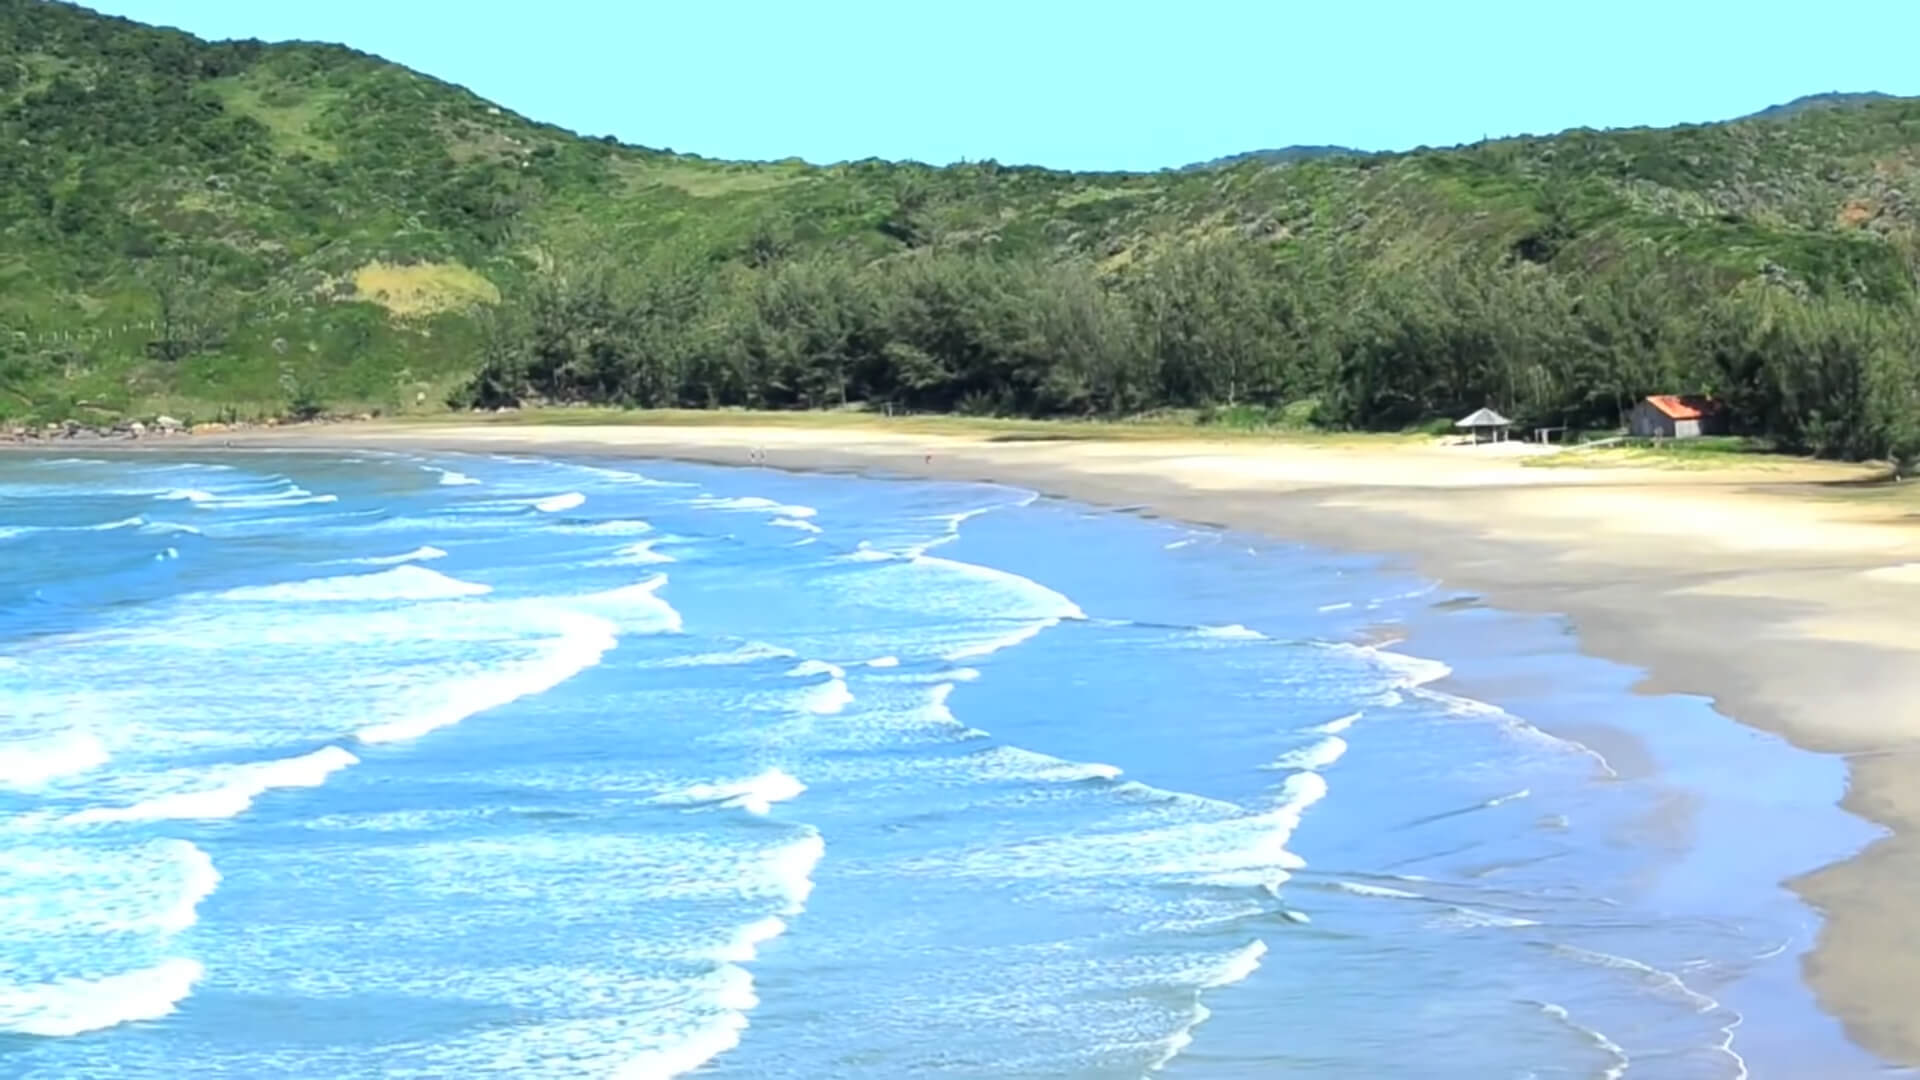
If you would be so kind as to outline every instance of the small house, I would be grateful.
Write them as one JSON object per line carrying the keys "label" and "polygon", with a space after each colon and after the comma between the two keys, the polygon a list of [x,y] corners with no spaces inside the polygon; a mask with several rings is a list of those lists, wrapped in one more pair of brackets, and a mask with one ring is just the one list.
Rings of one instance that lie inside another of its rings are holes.
{"label": "small house", "polygon": [[1471,430],[1475,443],[1504,441],[1512,421],[1490,408],[1482,408],[1455,423],[1455,428]]}
{"label": "small house", "polygon": [[1687,438],[1728,433],[1727,416],[1722,403],[1706,397],[1687,395],[1654,395],[1646,398],[1634,406],[1627,419],[1630,435],[1645,438]]}

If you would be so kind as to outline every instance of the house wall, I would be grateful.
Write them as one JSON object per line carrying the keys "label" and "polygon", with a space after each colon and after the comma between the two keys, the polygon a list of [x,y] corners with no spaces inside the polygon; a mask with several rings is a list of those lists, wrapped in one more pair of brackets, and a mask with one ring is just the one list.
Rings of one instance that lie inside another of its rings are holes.
{"label": "house wall", "polygon": [[1629,414],[1628,421],[1629,432],[1636,437],[1676,437],[1675,423],[1671,418],[1647,402],[1643,401],[1634,406]]}
{"label": "house wall", "polygon": [[1678,420],[1673,422],[1674,437],[1679,438],[1699,437],[1702,433],[1702,421],[1697,419],[1690,420]]}

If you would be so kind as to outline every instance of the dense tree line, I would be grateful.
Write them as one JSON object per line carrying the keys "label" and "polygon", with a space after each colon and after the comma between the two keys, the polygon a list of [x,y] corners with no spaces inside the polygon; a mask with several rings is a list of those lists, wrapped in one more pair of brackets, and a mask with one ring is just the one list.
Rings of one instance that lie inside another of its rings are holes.
{"label": "dense tree line", "polygon": [[1254,240],[1226,239],[1188,243],[1118,275],[1085,264],[924,249],[862,265],[822,255],[751,264],[660,254],[632,263],[587,257],[541,279],[490,316],[483,369],[458,403],[488,407],[532,401],[695,407],[817,408],[859,403],[905,410],[1027,416],[1119,416],[1160,408],[1282,410],[1337,428],[1399,429],[1493,405],[1527,425],[1614,427],[1634,401],[1651,392],[1707,393],[1726,399],[1741,430],[1798,450],[1854,457],[1910,456],[1920,449],[1920,310],[1910,295],[1888,302],[1764,277],[1733,285],[1646,252],[1576,275],[1526,262],[1429,261],[1394,267],[1284,251]]}

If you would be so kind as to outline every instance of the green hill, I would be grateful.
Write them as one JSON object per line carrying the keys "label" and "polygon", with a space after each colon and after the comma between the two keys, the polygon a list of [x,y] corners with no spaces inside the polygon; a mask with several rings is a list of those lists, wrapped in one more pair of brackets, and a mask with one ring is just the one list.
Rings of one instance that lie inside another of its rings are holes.
{"label": "green hill", "polygon": [[0,0],[0,418],[430,409],[540,397],[640,404],[810,406],[862,401],[923,409],[1079,414],[1177,407],[1394,427],[1490,402],[1531,421],[1603,424],[1632,396],[1655,390],[1715,391],[1732,399],[1752,430],[1832,453],[1886,453],[1914,401],[1915,192],[1920,190],[1920,99],[1867,100],[1727,123],[1660,130],[1580,131],[1401,154],[1309,156],[1146,174],[1077,174],[995,165],[728,163],[580,136],[515,115],[455,86],[337,45],[205,41],[43,0]]}

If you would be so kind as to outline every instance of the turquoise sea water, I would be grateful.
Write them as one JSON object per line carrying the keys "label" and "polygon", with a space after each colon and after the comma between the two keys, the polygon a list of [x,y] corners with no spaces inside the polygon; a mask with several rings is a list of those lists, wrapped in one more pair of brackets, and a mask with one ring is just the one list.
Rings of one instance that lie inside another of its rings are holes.
{"label": "turquoise sea water", "polygon": [[1138,1077],[1691,1077],[1884,1075],[1818,1011],[1797,975],[1819,922],[1776,882],[1856,850],[1874,834],[1838,809],[1843,767],[1726,720],[1695,699],[1631,695],[1633,672],[1581,656],[1555,621],[1506,615],[1360,559],[1058,502],[1006,488],[632,462],[456,456],[230,454],[215,458],[0,456],[0,1077]]}

